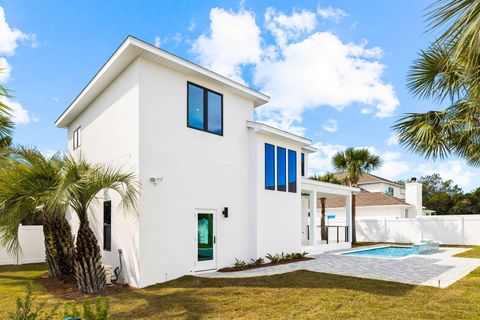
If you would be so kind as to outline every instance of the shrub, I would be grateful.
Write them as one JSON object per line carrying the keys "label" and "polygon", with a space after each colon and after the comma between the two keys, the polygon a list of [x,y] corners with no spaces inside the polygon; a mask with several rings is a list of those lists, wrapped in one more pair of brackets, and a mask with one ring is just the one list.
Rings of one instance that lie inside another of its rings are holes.
{"label": "shrub", "polygon": [[20,298],[22,297],[17,298],[16,303],[16,309],[15,313],[11,314],[10,317],[11,320],[39,320],[43,319],[47,320],[52,319],[57,315],[58,305],[57,305],[52,309],[48,312],[44,311],[46,305],[45,301],[39,303],[35,302],[36,298],[32,296],[32,290],[31,286],[28,286],[26,294],[25,299]]}
{"label": "shrub", "polygon": [[280,261],[281,261],[281,256],[278,254],[273,255],[269,253],[265,257],[269,260],[270,260],[271,263],[276,263]]}
{"label": "shrub", "polygon": [[259,258],[255,260],[256,259],[251,259],[251,261],[250,265],[254,266],[258,266],[263,264],[265,263],[264,259],[260,257],[261,258]]}
{"label": "shrub", "polygon": [[82,302],[83,312],[79,312],[78,303],[74,302],[64,307],[64,319],[68,319],[97,320],[110,320],[111,318],[109,310],[110,308],[109,301],[106,299],[97,298],[95,302],[95,306],[93,308],[90,300],[86,299]]}
{"label": "shrub", "polygon": [[246,266],[246,263],[244,261],[237,258],[235,258],[235,260],[234,267],[236,268],[240,268]]}

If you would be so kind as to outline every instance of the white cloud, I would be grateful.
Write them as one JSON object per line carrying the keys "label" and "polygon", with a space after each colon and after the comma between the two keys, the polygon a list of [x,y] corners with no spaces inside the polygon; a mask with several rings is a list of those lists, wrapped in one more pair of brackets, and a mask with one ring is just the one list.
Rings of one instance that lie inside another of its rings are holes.
{"label": "white cloud", "polygon": [[331,106],[340,110],[354,103],[358,103],[376,107],[376,117],[390,117],[399,105],[394,88],[389,84],[383,82],[382,77],[385,67],[378,60],[381,56],[381,48],[367,48],[365,42],[357,44],[349,43],[344,43],[336,36],[329,32],[317,32],[302,41],[291,43],[281,49],[280,57],[263,59],[256,67],[254,78],[254,83],[272,97],[271,102],[267,105],[257,110],[260,119],[275,118],[276,122],[283,125],[282,129],[289,129],[302,121],[302,114],[304,110],[324,106]]}
{"label": "white cloud", "polygon": [[160,48],[160,47],[162,43],[161,38],[159,36],[155,36],[154,46],[158,48]]}
{"label": "white cloud", "polygon": [[319,143],[312,145],[319,150],[309,156],[308,161],[308,166],[310,171],[309,174],[323,174],[327,172],[331,172],[334,171],[332,164],[332,158],[337,152],[345,150],[347,146],[341,145],[327,144]]}
{"label": "white cloud", "polygon": [[405,174],[410,171],[410,167],[407,161],[401,160],[401,152],[396,152],[386,151],[386,152],[379,154],[382,161],[382,166],[378,169],[374,171],[374,174],[387,179],[393,180],[401,178]]}
{"label": "white cloud", "polygon": [[6,20],[4,8],[0,6],[0,55],[11,55],[15,53],[15,51],[18,46],[18,41],[28,40],[28,35],[24,33],[18,29],[10,27]]}
{"label": "white cloud", "polygon": [[255,21],[255,17],[253,13],[241,8],[238,12],[229,11],[219,8],[213,8],[210,12],[210,30],[208,34],[203,34],[194,41],[192,49],[198,56],[198,60],[200,64],[221,74],[243,83],[241,66],[258,62],[262,52],[260,42],[261,44],[260,30]]}
{"label": "white cloud", "polygon": [[399,143],[398,135],[394,133],[393,132],[387,140],[387,145],[391,146],[394,145],[398,145]]}
{"label": "white cloud", "polygon": [[15,124],[19,124],[22,125],[27,124],[31,122],[38,122],[38,118],[34,115],[30,114],[28,110],[23,107],[18,101],[13,100],[9,98],[1,97],[0,100],[9,107],[11,108],[12,120]]}
{"label": "white cloud", "polygon": [[190,32],[194,30],[196,28],[196,24],[195,20],[191,20],[188,26],[188,31],[190,31]]}
{"label": "white cloud", "polygon": [[361,114],[370,114],[372,111],[368,108],[363,108],[360,110]]}
{"label": "white cloud", "polygon": [[337,131],[338,129],[338,121],[333,119],[329,119],[323,124],[322,125],[322,129],[328,132],[330,132],[332,133]]}
{"label": "white cloud", "polygon": [[60,101],[58,97],[54,96],[52,99],[53,101],[58,103]]}
{"label": "white cloud", "polygon": [[337,22],[344,17],[348,16],[348,14],[343,10],[338,8],[334,8],[330,6],[328,7],[322,7],[318,4],[317,11],[318,15],[323,18],[326,19],[331,19]]}
{"label": "white cloud", "polygon": [[0,76],[0,83],[4,83],[8,81],[10,79],[11,73],[11,67],[5,57],[0,57],[0,71],[1,69]]}
{"label": "white cloud", "polygon": [[269,30],[276,39],[277,43],[280,47],[284,47],[287,43],[287,41],[300,38],[303,34],[311,32],[315,28],[316,22],[316,17],[315,13],[305,10],[298,12],[293,11],[292,15],[287,16],[282,12],[277,13],[274,8],[269,7],[266,11],[265,16],[266,29]]}
{"label": "white cloud", "polygon": [[451,179],[453,182],[468,191],[473,188],[473,186],[478,179],[478,174],[468,169],[468,167],[464,161],[458,160],[449,160],[443,163],[437,163],[433,164],[429,163],[420,164],[419,169],[420,175],[427,175],[437,173],[445,180]]}

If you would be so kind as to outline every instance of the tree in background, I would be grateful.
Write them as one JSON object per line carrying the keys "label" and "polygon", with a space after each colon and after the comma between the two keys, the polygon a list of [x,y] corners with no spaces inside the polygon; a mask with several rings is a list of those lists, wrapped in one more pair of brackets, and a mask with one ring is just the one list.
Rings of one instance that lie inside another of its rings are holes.
{"label": "tree in background", "polygon": [[435,2],[427,14],[427,21],[430,26],[430,30],[439,30],[443,32],[427,49],[421,51],[417,60],[413,62],[408,77],[408,87],[413,94],[422,99],[431,99],[440,106],[444,101],[450,104],[446,109],[437,111],[429,111],[425,113],[411,113],[398,120],[393,128],[398,135],[400,144],[428,158],[444,158],[452,154],[456,155],[467,160],[470,165],[480,166],[480,31],[480,1],[470,0],[440,0]]}
{"label": "tree in background", "polygon": [[[335,154],[332,160],[333,167],[337,170],[346,174],[345,179],[346,184],[352,187],[357,187],[362,174],[367,173],[378,168],[381,164],[381,160],[379,156],[371,154],[367,149],[355,149],[352,147],[348,147],[345,151],[341,151]],[[356,197],[354,193],[352,195],[352,243],[356,244],[356,228],[355,224],[356,210]]]}
{"label": "tree in background", "polygon": [[67,280],[73,279],[74,273],[74,244],[70,226],[65,217],[66,207],[54,205],[57,190],[61,182],[63,173],[63,162],[60,156],[46,157],[36,149],[21,148],[12,149],[0,170],[0,242],[10,253],[17,254],[21,252],[18,236],[19,225],[26,220],[40,220],[43,226],[44,238],[48,271],[50,276]]}
{"label": "tree in background", "polygon": [[[323,182],[338,184],[342,184],[342,182],[338,179],[336,177],[333,173],[326,173],[322,175],[320,175],[316,174],[308,178],[310,179]],[[325,221],[326,209],[326,199],[327,198],[324,197],[320,198],[321,206],[321,236],[322,240],[327,239],[327,232],[325,227],[326,223]]]}

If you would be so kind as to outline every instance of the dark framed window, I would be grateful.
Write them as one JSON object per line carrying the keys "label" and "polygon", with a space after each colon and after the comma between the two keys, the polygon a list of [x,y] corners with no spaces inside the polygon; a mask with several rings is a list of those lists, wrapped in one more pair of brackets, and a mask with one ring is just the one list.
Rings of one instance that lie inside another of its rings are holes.
{"label": "dark framed window", "polygon": [[266,143],[265,146],[265,189],[270,190],[275,190],[275,148],[273,145]]}
{"label": "dark framed window", "polygon": [[286,182],[286,149],[282,147],[277,147],[277,190],[280,191],[286,191],[287,187]]}
{"label": "dark framed window", "polygon": [[211,90],[190,82],[187,82],[187,126],[190,128],[196,129],[212,133],[218,135],[223,135],[223,95]]}
{"label": "dark framed window", "polygon": [[304,177],[305,175],[305,154],[303,153],[301,153],[301,176]]}
{"label": "dark framed window", "polygon": [[111,251],[111,201],[104,201],[103,206],[103,217],[104,221],[103,236],[103,249],[106,251]]}
{"label": "dark framed window", "polygon": [[297,191],[297,160],[296,155],[297,155],[296,151],[292,150],[288,150],[288,192],[296,193]]}
{"label": "dark framed window", "polygon": [[81,127],[78,127],[73,133],[73,150],[77,149],[81,144]]}

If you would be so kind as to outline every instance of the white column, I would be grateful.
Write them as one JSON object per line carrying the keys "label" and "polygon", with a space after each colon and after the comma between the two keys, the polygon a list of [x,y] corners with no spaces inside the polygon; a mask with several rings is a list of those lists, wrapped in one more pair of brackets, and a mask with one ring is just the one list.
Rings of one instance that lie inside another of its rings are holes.
{"label": "white column", "polygon": [[345,203],[346,211],[346,224],[348,227],[348,242],[351,242],[352,240],[352,194],[350,194],[346,196],[346,205]]}
{"label": "white column", "polygon": [[317,227],[316,223],[317,209],[317,192],[312,190],[310,194],[310,235],[310,240],[309,238],[310,245],[315,246],[317,243],[317,232],[316,234]]}

